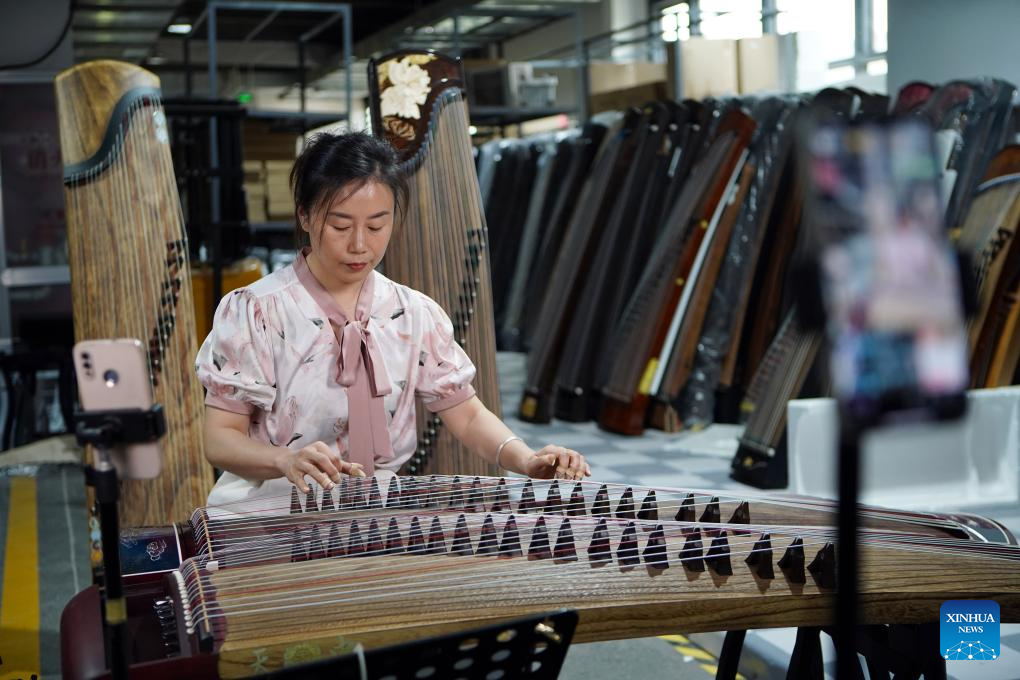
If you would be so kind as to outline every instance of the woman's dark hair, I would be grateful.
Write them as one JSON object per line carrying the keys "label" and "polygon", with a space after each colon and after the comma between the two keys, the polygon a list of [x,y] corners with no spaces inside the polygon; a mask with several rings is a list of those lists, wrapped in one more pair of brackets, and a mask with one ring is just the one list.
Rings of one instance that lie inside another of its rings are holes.
{"label": "woman's dark hair", "polygon": [[394,198],[394,225],[399,224],[408,196],[406,177],[400,167],[396,151],[388,142],[363,132],[348,132],[343,134],[319,133],[310,138],[295,163],[290,174],[290,181],[295,202],[295,237],[298,247],[308,244],[308,233],[301,228],[300,213],[311,216],[318,209],[331,203],[341,190],[349,195],[357,191],[367,182],[376,181],[391,188]]}

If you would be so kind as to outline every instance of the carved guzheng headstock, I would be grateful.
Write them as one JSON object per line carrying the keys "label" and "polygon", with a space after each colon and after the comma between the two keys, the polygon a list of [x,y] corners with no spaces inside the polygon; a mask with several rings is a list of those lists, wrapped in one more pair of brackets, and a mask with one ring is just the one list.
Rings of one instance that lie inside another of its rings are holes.
{"label": "carved guzheng headstock", "polygon": [[[460,61],[431,51],[401,51],[373,60],[369,63],[370,106],[374,133],[389,141],[397,149],[409,181],[410,195],[403,224],[395,230],[382,266],[387,277],[431,296],[450,316],[456,337],[478,369],[474,385],[482,401],[498,415],[500,402],[495,364],[495,335],[486,225],[474,166]],[[494,467],[466,450],[444,429],[438,416],[418,408],[418,448],[406,468],[414,474],[455,470],[483,474],[495,473]]]}
{"label": "carved guzheng headstock", "polygon": [[154,480],[124,482],[121,498],[121,521],[125,527],[180,522],[203,502],[212,484],[212,469],[203,457],[202,418],[202,391],[193,370],[197,342],[188,261],[189,253],[170,154],[168,132],[156,76],[134,65],[112,61],[84,62],[60,74],[55,80],[63,162],[75,333],[77,340],[127,337],[140,339],[147,348],[155,401],[163,405],[169,430],[162,442],[163,474]]}

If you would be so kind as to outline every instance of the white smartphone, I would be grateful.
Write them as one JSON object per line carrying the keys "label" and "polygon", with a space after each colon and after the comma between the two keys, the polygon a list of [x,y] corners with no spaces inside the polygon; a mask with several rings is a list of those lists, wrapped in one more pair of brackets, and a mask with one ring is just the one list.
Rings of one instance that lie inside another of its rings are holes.
{"label": "white smartphone", "polygon": [[[90,340],[77,343],[73,350],[81,407],[83,411],[94,411],[132,409],[149,409],[153,404],[152,386],[145,347],[136,339],[116,339],[112,340]],[[148,479],[157,477],[161,470],[161,456],[158,442],[118,446],[110,451],[112,461],[122,479]]]}

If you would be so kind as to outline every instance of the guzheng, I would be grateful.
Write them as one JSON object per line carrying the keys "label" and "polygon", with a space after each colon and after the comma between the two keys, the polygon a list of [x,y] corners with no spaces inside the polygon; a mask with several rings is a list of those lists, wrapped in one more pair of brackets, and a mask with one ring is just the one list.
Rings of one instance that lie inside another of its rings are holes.
{"label": "guzheng", "polygon": [[[407,210],[388,247],[383,266],[387,277],[427,294],[450,314],[455,336],[477,367],[476,385],[480,399],[498,415],[500,402],[495,359],[495,336],[486,224],[474,165],[460,61],[433,52],[408,51],[389,54],[368,64],[373,133],[386,139],[397,149],[409,179],[410,197]],[[438,416],[418,408],[419,447],[406,467],[410,473],[457,471],[476,474],[494,473],[495,467],[472,454],[444,429]]]}
{"label": "guzheng", "polygon": [[124,481],[121,492],[120,515],[123,526],[138,526],[179,521],[204,502],[212,482],[212,469],[204,459],[202,433],[203,394],[192,367],[197,345],[189,266],[189,252],[171,160],[168,132],[156,76],[134,65],[105,60],[81,64],[57,75],[56,88],[64,177],[75,334],[77,340],[126,337],[142,339],[147,348],[155,402],[163,405],[169,430],[162,443],[164,471],[158,479]]}
{"label": "guzheng", "polygon": [[[244,677],[302,660],[345,653],[359,643],[371,648],[429,635],[460,631],[562,607],[580,611],[576,640],[589,641],[697,631],[784,626],[821,626],[831,622],[835,586],[834,503],[816,499],[547,480],[429,476],[393,478],[384,486],[375,478],[346,480],[330,493],[314,486],[309,493],[197,509],[188,523],[169,529],[152,543],[186,557],[175,569],[127,577],[137,664],[145,661],[153,676]],[[1003,527],[978,517],[913,513],[865,507],[861,508],[861,619],[865,624],[933,622],[944,599],[996,599],[1004,622],[1020,622],[1020,548]],[[66,678],[91,678],[103,667],[98,595],[93,587],[72,599],[62,618],[62,652]]]}
{"label": "guzheng", "polygon": [[654,252],[616,328],[611,345],[615,351],[608,356],[602,370],[606,378],[601,387],[603,400],[598,422],[601,427],[614,432],[635,435],[643,432],[650,399],[658,390],[694,285],[725,208],[725,198],[738,182],[748,154],[748,145],[757,124],[738,109],[723,115],[710,147],[694,169],[676,202]]}

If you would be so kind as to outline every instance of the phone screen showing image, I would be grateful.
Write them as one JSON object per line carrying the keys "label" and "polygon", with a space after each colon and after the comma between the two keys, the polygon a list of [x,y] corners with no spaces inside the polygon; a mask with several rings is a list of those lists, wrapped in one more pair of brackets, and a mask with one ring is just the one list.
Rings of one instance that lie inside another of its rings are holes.
{"label": "phone screen showing image", "polygon": [[957,404],[968,383],[965,329],[957,259],[949,244],[943,222],[943,204],[931,130],[919,121],[900,121],[882,125],[820,124],[808,135],[809,170],[813,193],[810,217],[819,239],[822,294],[828,314],[828,331],[832,345],[831,372],[836,396],[852,414],[866,420],[894,410],[935,409],[941,417],[956,415],[948,404]]}

